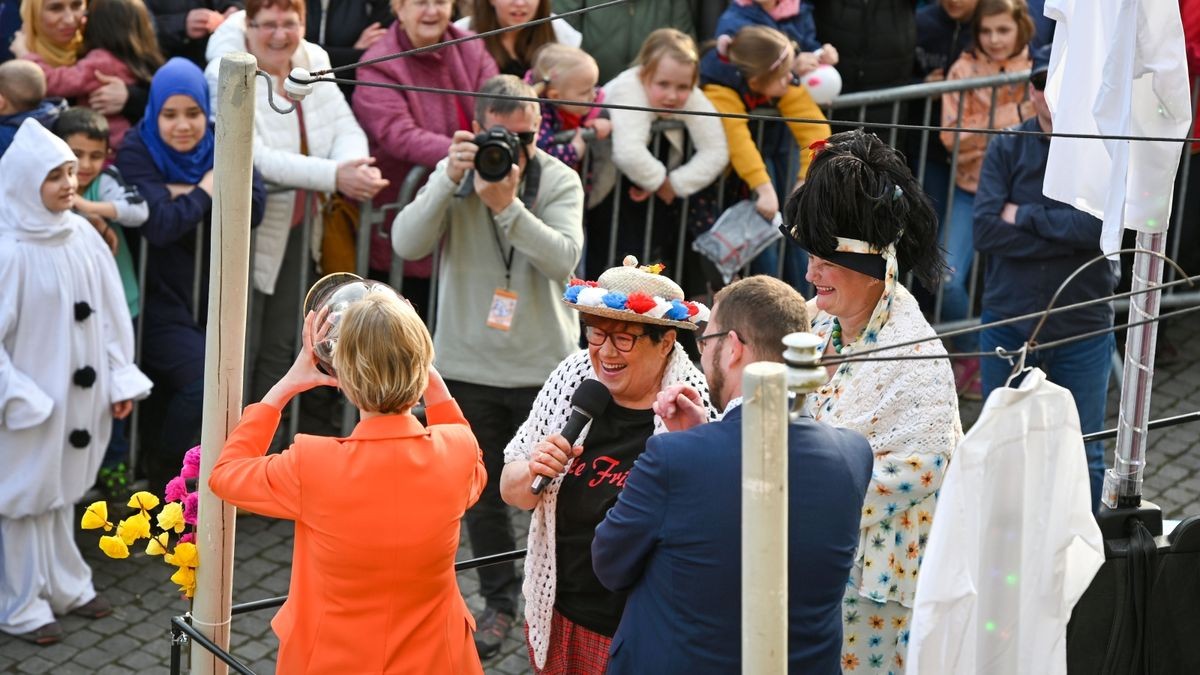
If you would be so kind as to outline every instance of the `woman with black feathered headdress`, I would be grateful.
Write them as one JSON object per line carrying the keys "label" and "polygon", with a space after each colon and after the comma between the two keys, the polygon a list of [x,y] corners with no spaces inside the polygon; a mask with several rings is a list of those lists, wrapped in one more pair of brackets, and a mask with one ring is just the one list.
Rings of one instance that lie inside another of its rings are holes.
{"label": "woman with black feathered headdress", "polygon": [[[936,504],[936,495],[952,452],[962,435],[954,378],[948,360],[850,362],[831,368],[830,380],[809,399],[814,418],[864,433],[875,452],[875,465],[862,516],[859,548],[847,587],[843,618],[843,669],[872,673],[903,670],[918,570]],[[816,144],[806,183],[791,195],[783,213],[791,236],[811,255],[806,279],[817,288],[810,305],[813,332],[825,341],[824,354],[844,354],[927,338],[925,342],[884,352],[878,356],[946,354],[911,293],[897,279],[898,264],[910,269],[923,284],[932,288],[946,266],[936,241],[937,221],[932,207],[900,154],[875,136],[859,130],[834,134],[823,145]]]}

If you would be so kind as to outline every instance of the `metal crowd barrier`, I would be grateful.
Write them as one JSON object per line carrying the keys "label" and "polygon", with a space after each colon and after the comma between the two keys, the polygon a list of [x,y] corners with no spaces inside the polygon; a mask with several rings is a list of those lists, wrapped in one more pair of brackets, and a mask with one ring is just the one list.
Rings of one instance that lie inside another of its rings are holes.
{"label": "metal crowd barrier", "polygon": [[[932,117],[935,104],[944,94],[991,88],[994,103],[998,87],[1028,82],[1028,70],[980,78],[915,84],[899,87],[841,95],[824,109],[835,131],[846,128],[846,120],[865,121],[868,109],[890,106],[890,121],[896,125],[907,120],[927,127],[941,124]],[[629,185],[618,171],[612,191],[613,208],[606,242],[587,242],[587,246],[605,246],[605,268],[614,266],[627,253],[639,254],[640,260],[649,261],[656,227],[677,227],[677,244],[673,253],[672,277],[680,280],[699,258],[690,249],[690,238],[687,228],[688,199],[683,198],[679,223],[655,223],[655,209],[648,205],[640,251],[618,251],[618,226],[621,222],[620,195]],[[415,167],[405,176],[396,200],[385,205],[362,204],[356,259],[358,275],[368,277],[371,242],[377,238],[385,240],[391,249],[390,228],[393,217],[412,200],[430,172],[427,167]],[[943,287],[935,288],[931,321],[939,332],[979,324],[975,299],[985,261],[975,253],[967,287],[968,307],[967,317],[946,322],[942,316]],[[1185,149],[1181,164],[1173,226],[1169,236],[1169,251],[1173,258],[1179,255],[1184,207],[1189,196],[1187,186],[1192,157]],[[955,180],[959,151],[957,138],[949,153],[948,179],[945,188],[945,203],[938,215],[942,224],[940,237],[943,247],[953,238],[949,216],[954,208]],[[665,132],[683,129],[686,135],[681,160],[686,161],[695,150],[681,120],[657,120],[652,126],[651,150],[658,156]],[[931,132],[928,128],[917,131],[919,142],[915,177],[927,190],[932,189],[927,171]],[[439,251],[435,251],[426,306],[430,331],[436,330]],[[1164,293],[1163,307],[1173,306],[1200,301],[1200,292],[1171,289]],[[394,255],[387,277],[393,287],[403,293],[405,261]],[[139,443],[138,409],[135,405],[131,433],[130,467],[135,465]],[[808,151],[797,147],[782,185],[794,186],[799,167],[799,153]],[[144,304],[147,243],[142,238],[138,273]],[[317,201],[311,198],[300,235],[308,242]],[[296,282],[302,298],[312,282],[307,265],[302,265]],[[719,180],[716,197],[719,211],[724,210],[725,180],[735,179],[728,169]],[[343,433],[349,433],[355,423],[355,411],[347,401],[342,421]],[[894,146],[901,138],[897,127],[878,133]],[[193,287],[194,297],[198,303],[203,270],[197,265]],[[905,109],[917,104],[922,108],[918,119],[905,118]],[[302,319],[299,306],[296,312],[296,349],[300,344]],[[139,364],[142,351],[142,325],[139,318],[136,349]],[[766,122],[756,122],[755,139],[761,146]],[[197,250],[203,250],[206,227],[197,227]],[[780,241],[778,276],[782,277],[785,242]],[[585,157],[582,173],[585,177],[592,171],[590,151]],[[299,417],[294,406],[289,431],[294,434]],[[757,114],[778,115],[776,110],[758,108]],[[784,133],[785,142],[795,146],[791,133]],[[1174,278],[1175,272],[1168,268],[1166,282]],[[779,194],[781,208],[788,194]],[[193,316],[198,318],[199,306],[193,306]],[[595,276],[599,270],[587,270],[586,275]],[[1200,94],[1199,85],[1193,89],[1194,97]],[[963,96],[957,117],[961,119]],[[299,396],[292,405],[299,406]]]}
{"label": "metal crowd barrier", "polygon": [[[171,617],[171,675],[179,675],[182,671],[182,648],[189,640],[193,640],[240,675],[256,675],[253,671],[229,652],[224,650],[207,638],[190,624],[190,614]],[[456,562],[454,566],[456,573],[496,564],[524,559],[526,548],[512,551]],[[231,617],[237,615],[260,610],[281,607],[287,599],[287,595],[232,605],[230,611]]]}

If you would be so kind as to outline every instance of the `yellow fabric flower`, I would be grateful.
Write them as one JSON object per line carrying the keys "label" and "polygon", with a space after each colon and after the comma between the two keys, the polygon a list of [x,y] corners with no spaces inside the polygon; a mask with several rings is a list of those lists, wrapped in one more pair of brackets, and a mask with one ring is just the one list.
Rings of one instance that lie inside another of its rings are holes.
{"label": "yellow fabric flower", "polygon": [[154,556],[165,555],[167,551],[167,547],[169,543],[169,536],[167,532],[163,532],[158,535],[150,537],[150,539],[145,550],[146,554]]}
{"label": "yellow fabric flower", "polygon": [[82,517],[81,524],[81,529],[95,529],[103,527],[105,532],[112,531],[113,525],[107,519],[107,503],[101,500],[95,502],[88,506]]}
{"label": "yellow fabric flower", "polygon": [[126,545],[131,545],[140,539],[150,537],[150,524],[149,517],[143,512],[139,512],[119,522],[117,526],[117,536],[122,539]]}
{"label": "yellow fabric flower", "polygon": [[181,567],[188,567],[193,569],[198,567],[198,550],[194,543],[187,542],[177,544],[173,552],[165,556],[164,559],[167,563]]}
{"label": "yellow fabric flower", "polygon": [[182,504],[178,502],[168,502],[157,515],[157,522],[159,527],[165,531],[169,531],[173,530],[177,533],[182,533],[185,528],[184,513]]}
{"label": "yellow fabric flower", "polygon": [[160,503],[159,498],[151,492],[145,491],[140,491],[133,494],[128,502],[127,506],[144,511],[154,510]]}
{"label": "yellow fabric flower", "polygon": [[180,590],[182,591],[190,598],[194,593],[196,583],[195,570],[189,567],[179,567],[175,573],[171,576],[170,580],[180,586]]}
{"label": "yellow fabric flower", "polygon": [[109,558],[120,559],[127,558],[129,555],[128,545],[118,536],[102,536],[99,541],[99,547]]}

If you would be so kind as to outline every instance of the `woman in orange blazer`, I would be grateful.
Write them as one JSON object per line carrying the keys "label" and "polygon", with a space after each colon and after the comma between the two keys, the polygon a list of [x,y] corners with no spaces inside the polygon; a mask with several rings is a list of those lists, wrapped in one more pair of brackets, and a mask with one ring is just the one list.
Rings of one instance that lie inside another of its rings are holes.
{"label": "woman in orange blazer", "polygon": [[[209,485],[217,496],[249,512],[296,521],[289,598],[271,623],[280,641],[277,671],[289,675],[303,673],[471,674],[483,673],[473,640],[474,622],[459,591],[453,567],[463,513],[476,501],[487,480],[477,440],[432,364],[433,349],[429,334],[414,311],[389,290],[371,292],[344,311],[333,363],[337,380],[318,372],[312,350],[313,324],[324,325],[324,317],[306,316],[303,350],[289,371],[260,402],[246,407],[211,473]],[[280,412],[295,394],[320,385],[339,386],[360,411],[361,420],[349,437],[340,439],[300,435],[282,454],[264,456],[280,420]],[[428,428],[409,412],[424,391]]]}

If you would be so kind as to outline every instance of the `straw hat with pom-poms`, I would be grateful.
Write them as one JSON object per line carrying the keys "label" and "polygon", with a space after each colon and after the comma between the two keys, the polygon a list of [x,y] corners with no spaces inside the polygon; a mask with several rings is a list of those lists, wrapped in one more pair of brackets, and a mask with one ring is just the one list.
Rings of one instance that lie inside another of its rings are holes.
{"label": "straw hat with pom-poms", "polygon": [[664,266],[660,264],[639,266],[636,258],[632,255],[624,257],[623,265],[604,271],[596,281],[572,280],[564,295],[564,301],[581,312],[618,320],[668,326],[694,331],[698,324],[709,320],[709,309],[700,303],[684,300],[683,290],[672,280],[661,274]]}

